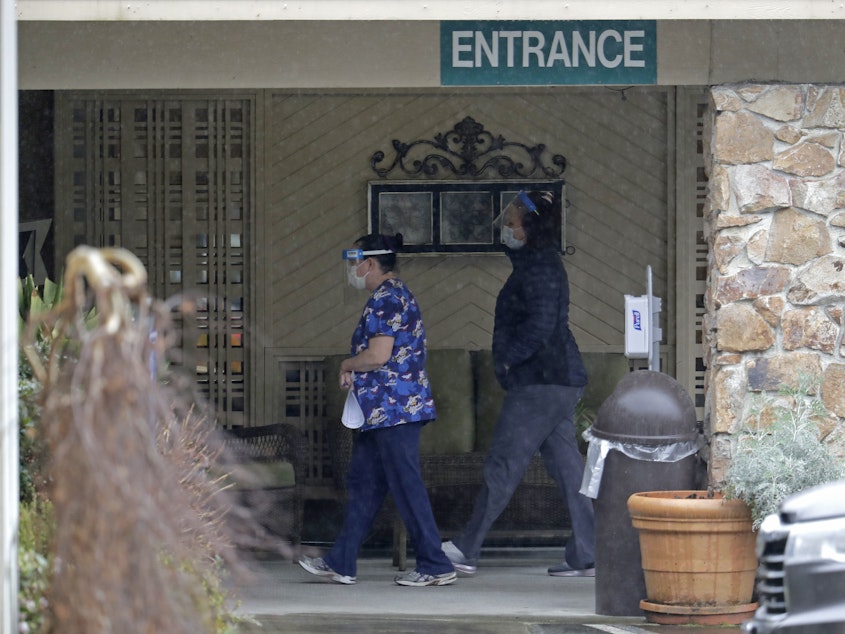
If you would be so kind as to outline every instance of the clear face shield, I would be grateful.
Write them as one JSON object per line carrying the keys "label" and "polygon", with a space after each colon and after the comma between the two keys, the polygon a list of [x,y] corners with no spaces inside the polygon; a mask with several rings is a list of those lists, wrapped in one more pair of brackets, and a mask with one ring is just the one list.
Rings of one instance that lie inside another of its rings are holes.
{"label": "clear face shield", "polygon": [[494,226],[498,229],[501,243],[512,249],[518,249],[525,245],[524,233],[517,230],[518,237],[514,235],[514,225],[521,228],[522,222],[522,217],[528,213],[538,213],[536,206],[524,191],[520,191],[503,209],[501,213],[494,219]]}
{"label": "clear face shield", "polygon": [[344,279],[348,285],[357,290],[363,290],[366,286],[366,277],[368,272],[359,272],[360,265],[370,256],[388,254],[393,252],[389,250],[372,250],[366,251],[359,248],[343,249],[342,257],[344,265]]}

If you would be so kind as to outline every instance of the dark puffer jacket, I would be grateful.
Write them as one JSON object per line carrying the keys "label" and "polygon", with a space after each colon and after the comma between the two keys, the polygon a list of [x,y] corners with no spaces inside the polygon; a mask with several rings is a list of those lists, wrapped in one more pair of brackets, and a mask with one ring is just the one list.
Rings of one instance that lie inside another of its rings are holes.
{"label": "dark puffer jacket", "polygon": [[493,354],[497,379],[505,389],[528,385],[549,384],[577,387],[586,386],[587,376],[577,344],[569,328],[569,290],[568,279],[559,254],[553,248],[534,250],[524,249],[507,251],[514,269],[499,294],[496,302],[493,341]]}

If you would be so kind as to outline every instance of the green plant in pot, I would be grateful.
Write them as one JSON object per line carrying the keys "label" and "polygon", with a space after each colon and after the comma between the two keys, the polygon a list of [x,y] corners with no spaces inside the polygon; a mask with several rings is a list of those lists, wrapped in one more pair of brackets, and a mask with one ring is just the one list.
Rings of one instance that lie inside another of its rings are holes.
{"label": "green plant in pot", "polygon": [[765,396],[747,419],[745,428],[737,436],[733,450],[731,465],[726,475],[726,496],[744,501],[750,507],[755,530],[767,515],[777,512],[781,503],[787,496],[817,485],[845,477],[845,464],[833,454],[822,438],[820,427],[829,414],[819,398],[818,386],[810,377],[800,376],[796,386],[782,388],[776,396]]}

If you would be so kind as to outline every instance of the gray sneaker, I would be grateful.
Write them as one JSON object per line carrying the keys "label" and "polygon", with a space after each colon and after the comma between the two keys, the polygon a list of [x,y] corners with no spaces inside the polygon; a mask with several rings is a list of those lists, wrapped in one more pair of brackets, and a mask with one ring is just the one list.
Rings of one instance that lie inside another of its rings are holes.
{"label": "gray sneaker", "polygon": [[453,584],[457,577],[454,571],[437,575],[431,575],[419,572],[415,570],[404,575],[395,577],[394,580],[396,584],[404,586],[436,586]]}
{"label": "gray sneaker", "polygon": [[442,543],[441,547],[444,553],[458,572],[468,575],[474,575],[477,571],[477,567],[469,562],[462,552],[457,548],[451,540]]}
{"label": "gray sneaker", "polygon": [[573,568],[564,562],[560,564],[552,566],[548,568],[548,573],[550,576],[561,577],[595,577],[595,568],[594,566],[578,569]]}
{"label": "gray sneaker", "polygon": [[356,584],[356,577],[352,576],[342,575],[338,573],[328,566],[322,557],[313,558],[304,556],[298,560],[299,565],[305,570],[310,573],[317,576],[329,578],[333,582],[346,585]]}

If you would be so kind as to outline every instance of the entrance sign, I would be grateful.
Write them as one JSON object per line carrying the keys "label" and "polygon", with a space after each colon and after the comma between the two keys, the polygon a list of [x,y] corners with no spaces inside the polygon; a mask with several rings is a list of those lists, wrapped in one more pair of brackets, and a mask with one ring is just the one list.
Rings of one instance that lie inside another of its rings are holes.
{"label": "entrance sign", "polygon": [[612,21],[441,21],[441,85],[513,85],[656,84],[656,20],[619,20]]}

